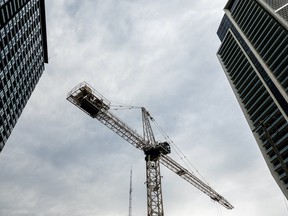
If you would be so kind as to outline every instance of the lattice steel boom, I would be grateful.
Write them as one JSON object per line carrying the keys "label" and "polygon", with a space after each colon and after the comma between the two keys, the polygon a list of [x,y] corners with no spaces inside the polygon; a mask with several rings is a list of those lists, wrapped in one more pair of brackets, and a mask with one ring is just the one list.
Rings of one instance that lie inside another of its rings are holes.
{"label": "lattice steel boom", "polygon": [[148,216],[164,216],[163,209],[162,191],[160,169],[160,163],[181,177],[207,195],[212,199],[228,209],[232,209],[233,207],[228,201],[209,186],[168,156],[170,152],[170,145],[166,142],[156,142],[154,136],[150,123],[152,118],[146,109],[142,107],[143,136],[139,134],[111,112],[109,111],[110,107],[110,102],[85,82],[78,85],[68,93],[67,100],[69,101],[93,118],[95,118],[131,144],[145,153],[146,169],[147,202],[147,208]]}

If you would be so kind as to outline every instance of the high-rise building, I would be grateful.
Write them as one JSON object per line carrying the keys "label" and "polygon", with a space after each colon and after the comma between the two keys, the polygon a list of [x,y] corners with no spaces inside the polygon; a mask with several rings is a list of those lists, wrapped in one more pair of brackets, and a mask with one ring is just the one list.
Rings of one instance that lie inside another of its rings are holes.
{"label": "high-rise building", "polygon": [[224,9],[225,14],[218,29],[217,33],[221,41],[221,45],[217,53],[218,58],[244,114],[271,173],[288,200],[288,109],[288,0],[229,0]]}
{"label": "high-rise building", "polygon": [[44,63],[48,63],[47,39],[46,32],[45,5],[45,0],[0,0],[0,53],[1,57],[0,68],[0,152],[1,152],[19,117],[44,70]]}

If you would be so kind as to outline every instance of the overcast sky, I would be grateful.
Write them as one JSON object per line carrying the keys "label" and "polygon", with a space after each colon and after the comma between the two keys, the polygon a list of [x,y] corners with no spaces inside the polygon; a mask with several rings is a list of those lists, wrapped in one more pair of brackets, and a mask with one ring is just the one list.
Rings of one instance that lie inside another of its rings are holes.
{"label": "overcast sky", "polygon": [[[147,215],[146,206],[145,167],[144,154],[115,134],[99,122],[89,117],[66,100],[67,93],[80,82],[86,81],[113,103],[146,107],[154,118],[215,190],[227,199],[236,208],[229,211],[212,201],[204,194],[166,168],[162,167],[163,195],[165,216],[286,216],[288,212],[287,202],[270,173],[216,57],[217,48],[221,45],[216,33],[223,14],[223,10],[226,0],[202,1],[179,0],[46,0],[49,55],[49,63],[0,156],[0,216],[128,216],[130,167],[133,166],[133,197],[132,216]],[[141,128],[141,111],[136,109],[114,112],[135,129]],[[180,163],[179,157],[173,152],[170,156]]]}

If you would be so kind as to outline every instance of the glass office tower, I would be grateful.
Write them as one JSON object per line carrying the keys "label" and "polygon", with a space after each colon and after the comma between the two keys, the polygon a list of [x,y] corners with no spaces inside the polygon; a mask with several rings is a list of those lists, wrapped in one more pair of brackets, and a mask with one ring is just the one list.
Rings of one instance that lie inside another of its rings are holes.
{"label": "glass office tower", "polygon": [[45,4],[44,0],[0,0],[0,51],[1,55],[0,70],[0,150],[1,152],[18,119],[44,70],[44,63],[48,63],[48,58],[45,13]]}
{"label": "glass office tower", "polygon": [[251,129],[261,151],[269,168],[271,173],[288,200],[288,108],[288,0],[229,0],[224,9],[225,13],[217,33],[221,41],[221,45],[217,53],[218,58]]}

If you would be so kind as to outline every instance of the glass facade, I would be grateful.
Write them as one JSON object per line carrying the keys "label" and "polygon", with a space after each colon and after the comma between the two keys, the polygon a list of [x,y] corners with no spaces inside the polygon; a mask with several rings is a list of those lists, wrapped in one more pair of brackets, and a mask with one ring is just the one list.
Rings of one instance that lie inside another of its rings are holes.
{"label": "glass facade", "polygon": [[0,56],[1,60],[0,65],[0,150],[1,152],[18,119],[44,70],[44,63],[48,63],[47,41],[46,32],[45,9],[45,4],[44,0],[0,0]]}
{"label": "glass facade", "polygon": [[217,53],[218,58],[230,83],[262,153],[269,168],[271,173],[288,200],[288,23],[283,21],[282,17],[277,13],[285,8],[288,1],[272,1],[230,0],[227,4],[224,10],[225,14],[218,29],[217,33],[221,41],[221,45]]}

